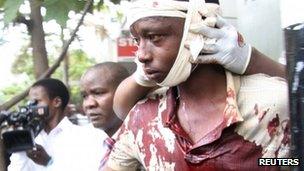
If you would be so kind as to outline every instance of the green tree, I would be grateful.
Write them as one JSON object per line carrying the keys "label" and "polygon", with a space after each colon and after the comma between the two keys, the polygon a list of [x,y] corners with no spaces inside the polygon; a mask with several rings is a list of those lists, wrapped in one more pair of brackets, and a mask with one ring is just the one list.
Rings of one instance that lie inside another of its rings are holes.
{"label": "green tree", "polygon": [[[0,0],[0,8],[3,7],[4,9],[4,21],[7,26],[9,23],[26,24],[28,32],[31,38],[31,43],[35,77],[36,79],[49,68],[47,53],[45,46],[45,34],[42,26],[43,21],[48,21],[53,19],[64,28],[66,27],[66,22],[68,19],[68,13],[71,11],[79,12],[83,9],[85,2],[84,0],[43,0]],[[26,3],[26,1],[29,5],[30,9],[30,14],[22,13],[19,10],[21,5]],[[41,8],[43,7],[47,10],[43,19],[41,12]]]}
{"label": "green tree", "polygon": [[11,72],[14,74],[21,74],[25,73],[28,77],[29,76],[31,81],[35,80],[34,79],[33,65],[32,56],[28,50],[28,46],[24,46],[21,50],[21,53],[16,59],[12,65]]}
{"label": "green tree", "polygon": [[[4,16],[3,20],[7,26],[11,26],[15,24],[25,24],[27,28],[30,39],[30,44],[32,52],[32,59],[34,67],[34,73],[35,79],[46,76],[50,76],[57,67],[51,68],[49,66],[49,61],[46,49],[45,42],[45,33],[43,27],[43,22],[48,21],[54,19],[62,28],[66,28],[66,22],[68,19],[68,14],[71,10],[77,13],[84,9],[86,3],[88,4],[87,11],[93,11],[93,9],[102,6],[104,0],[98,0],[94,3],[91,2],[94,0],[0,0],[0,13],[4,12]],[[28,5],[30,9],[30,13],[26,13],[19,10],[21,5]],[[61,48],[64,49],[60,59],[63,60],[66,54],[67,49]],[[3,106],[1,104],[0,109],[5,109],[12,106],[11,104]],[[46,8],[46,12],[45,16],[42,16],[41,9]],[[120,0],[111,0],[115,3],[120,3]],[[72,41],[67,41],[67,47],[71,42]],[[22,100],[17,97],[15,101]],[[28,93],[23,93],[22,97]],[[60,62],[55,64],[59,66]],[[96,4],[95,6],[92,4]]]}
{"label": "green tree", "polygon": [[[69,54],[70,59],[69,66],[68,70],[70,83],[71,103],[79,104],[81,101],[79,94],[79,81],[81,76],[87,68],[97,63],[94,59],[89,58],[83,50],[77,49],[79,50],[72,50]],[[4,88],[0,91],[2,92],[0,101],[4,101],[4,99],[9,99],[13,97],[17,92],[31,85],[30,83],[34,82],[33,69],[32,71],[33,63],[30,59],[31,58],[30,53],[26,49],[28,47],[24,47],[21,53],[15,61],[12,68],[12,72],[15,74],[25,74],[29,76],[29,81],[27,81]],[[60,79],[64,78],[63,77],[63,71],[64,66],[62,65],[53,73],[52,77]],[[55,60],[54,56],[49,56],[50,64],[54,64]]]}
{"label": "green tree", "polygon": [[[86,53],[81,50],[74,50],[69,53],[69,66],[68,70],[69,76],[71,99],[71,103],[78,104],[80,104],[81,100],[80,94],[79,83],[80,78],[85,71],[86,69],[95,64],[97,63],[94,59],[90,58],[86,55]],[[59,79],[63,78],[63,74],[64,66],[59,66],[61,67],[57,69],[53,75],[54,78],[58,78]]]}
{"label": "green tree", "polygon": [[[93,5],[92,0],[87,0],[87,2],[84,0],[0,0],[0,13],[4,13],[4,21],[7,26],[15,24],[25,24],[27,28],[28,32],[30,36],[30,44],[32,51],[34,70],[35,80],[44,77],[48,77],[54,72],[66,55],[69,45],[73,40],[75,36],[77,31],[83,20],[84,16],[89,9],[93,10]],[[68,17],[68,13],[71,11],[79,12],[84,9],[84,14],[81,19],[79,23],[72,34],[70,39],[64,47],[58,59],[52,67],[49,67],[49,62],[46,49],[45,42],[45,33],[43,27],[43,20],[47,21],[53,19],[64,28],[65,28]],[[0,106],[0,110],[7,109],[14,105],[21,100],[27,95],[29,89],[28,87],[25,91],[15,96],[10,100],[6,102]],[[23,13],[19,10],[22,4],[29,4],[30,12],[29,14]],[[3,157],[2,148],[0,148],[0,170],[6,170],[5,166],[2,159]],[[46,14],[43,18],[41,11],[43,6],[46,10]],[[103,0],[99,0],[96,4],[103,5]],[[116,3],[120,0],[112,0]]]}

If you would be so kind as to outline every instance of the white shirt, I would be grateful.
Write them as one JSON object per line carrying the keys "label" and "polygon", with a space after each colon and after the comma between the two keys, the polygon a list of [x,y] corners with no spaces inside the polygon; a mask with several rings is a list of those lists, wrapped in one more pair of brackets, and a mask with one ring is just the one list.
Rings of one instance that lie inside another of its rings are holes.
{"label": "white shirt", "polygon": [[8,167],[8,171],[93,171],[98,170],[99,165],[100,161],[104,155],[105,151],[103,145],[104,140],[108,137],[104,131],[97,129],[92,126],[87,126],[83,127],[72,124],[66,117],[48,134],[43,130],[42,130],[35,139],[35,143],[42,145],[46,151],[53,159],[53,163],[47,167],[36,164],[31,159],[27,157],[25,152],[21,152],[13,153],[11,157],[10,156],[11,163]]}

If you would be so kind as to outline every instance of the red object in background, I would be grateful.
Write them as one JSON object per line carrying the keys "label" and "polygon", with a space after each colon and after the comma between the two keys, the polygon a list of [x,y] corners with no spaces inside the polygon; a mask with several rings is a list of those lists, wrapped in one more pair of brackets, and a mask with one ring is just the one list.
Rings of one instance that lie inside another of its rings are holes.
{"label": "red object in background", "polygon": [[131,37],[119,37],[117,40],[117,50],[118,58],[126,58],[135,57],[135,55],[134,54],[137,49],[136,43],[134,41]]}

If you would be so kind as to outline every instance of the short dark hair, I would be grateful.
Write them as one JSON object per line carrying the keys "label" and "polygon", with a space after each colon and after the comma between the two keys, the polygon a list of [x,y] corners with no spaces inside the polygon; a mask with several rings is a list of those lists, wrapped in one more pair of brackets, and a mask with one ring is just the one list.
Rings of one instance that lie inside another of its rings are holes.
{"label": "short dark hair", "polygon": [[[122,65],[118,63],[114,62],[102,62],[104,63],[99,63],[89,68],[83,76],[84,76],[88,73],[92,71],[103,70],[105,70],[107,75],[111,77],[111,83],[113,84],[112,86],[116,88],[122,81],[130,75],[127,69]],[[100,76],[102,76],[101,74]]]}
{"label": "short dark hair", "polygon": [[40,86],[44,88],[48,95],[49,99],[53,99],[57,97],[58,97],[62,100],[61,109],[64,110],[68,103],[70,97],[69,92],[67,88],[62,81],[58,80],[59,79],[49,78],[45,78],[47,79],[43,79],[39,80],[32,85],[32,87],[36,87]]}

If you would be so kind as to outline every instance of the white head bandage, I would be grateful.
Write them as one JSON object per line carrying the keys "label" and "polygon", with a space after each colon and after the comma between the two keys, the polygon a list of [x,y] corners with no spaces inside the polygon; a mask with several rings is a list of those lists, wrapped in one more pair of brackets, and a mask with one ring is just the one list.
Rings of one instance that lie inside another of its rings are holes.
{"label": "white head bandage", "polygon": [[[202,35],[189,32],[190,25],[195,24],[202,22],[202,17],[199,13],[199,11],[203,11],[207,7],[204,0],[190,0],[189,2],[169,0],[137,0],[131,7],[128,16],[128,22],[130,25],[142,18],[155,16],[176,17],[185,18],[185,21],[183,35],[179,49],[178,54],[174,63],[171,69],[165,79],[157,85],[164,86],[174,86],[186,80],[190,76],[191,70],[191,63],[195,63],[196,59],[198,56],[204,45],[205,39]],[[190,46],[190,50],[184,47],[185,42],[189,42]]]}

